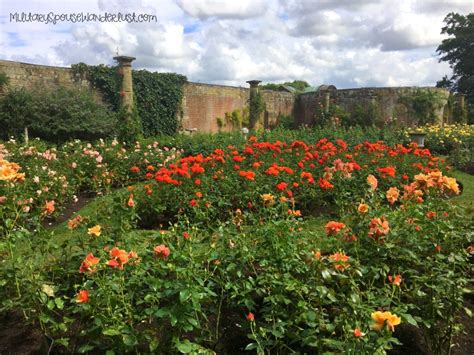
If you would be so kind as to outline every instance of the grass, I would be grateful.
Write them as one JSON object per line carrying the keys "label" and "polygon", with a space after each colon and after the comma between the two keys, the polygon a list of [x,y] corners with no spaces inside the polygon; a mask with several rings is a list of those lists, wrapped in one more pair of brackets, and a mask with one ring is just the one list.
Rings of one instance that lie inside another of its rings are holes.
{"label": "grass", "polygon": [[455,178],[463,184],[464,189],[462,194],[452,199],[453,203],[461,207],[466,209],[470,214],[474,214],[474,175],[469,174],[459,171],[452,171],[449,175]]}

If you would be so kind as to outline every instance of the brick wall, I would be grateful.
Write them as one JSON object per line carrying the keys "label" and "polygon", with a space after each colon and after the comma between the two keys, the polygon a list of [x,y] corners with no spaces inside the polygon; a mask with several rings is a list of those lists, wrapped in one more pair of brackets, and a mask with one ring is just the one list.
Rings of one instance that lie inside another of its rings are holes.
{"label": "brick wall", "polygon": [[[217,121],[218,117],[224,120],[225,113],[230,113],[237,109],[241,110],[245,108],[249,95],[249,89],[236,87],[212,85],[196,83],[186,83],[184,90],[184,97],[182,105],[183,109],[183,115],[181,121],[183,128],[188,129],[196,128],[200,132],[219,132],[219,127]],[[221,130],[228,131],[232,130],[232,125],[228,122]]]}
{"label": "brick wall", "polygon": [[[183,128],[188,129],[196,128],[200,132],[207,132],[230,131],[236,128],[229,122],[225,122],[225,117],[226,113],[230,114],[235,110],[242,112],[247,109],[250,92],[250,88],[235,87],[194,83],[186,83],[184,93],[182,124]],[[270,127],[274,126],[277,122],[278,115],[282,114],[287,115],[291,115],[293,110],[295,98],[293,94],[284,92],[262,91],[263,98],[266,104],[266,113],[262,116],[260,124]],[[224,126],[220,128],[217,122],[217,117],[223,120]]]}

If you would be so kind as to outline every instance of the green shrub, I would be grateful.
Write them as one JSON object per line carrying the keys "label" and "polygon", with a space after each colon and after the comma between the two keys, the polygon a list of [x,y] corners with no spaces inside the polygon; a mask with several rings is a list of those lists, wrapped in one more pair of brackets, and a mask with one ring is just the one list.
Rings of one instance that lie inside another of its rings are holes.
{"label": "green shrub", "polygon": [[379,122],[379,118],[377,112],[377,105],[372,103],[371,103],[366,106],[363,106],[359,104],[355,107],[354,111],[347,118],[347,119],[342,122],[343,125],[348,126],[364,126],[366,127],[378,124]]}
{"label": "green shrub", "polygon": [[2,129],[0,132],[0,139],[7,139],[12,136],[18,136],[22,134],[24,127],[28,125],[31,120],[34,102],[33,94],[23,89],[18,89],[20,90],[9,91],[5,96],[0,99],[0,125]]}
{"label": "green shrub", "polygon": [[0,124],[6,128],[2,133],[2,138],[6,138],[10,135],[17,136],[21,135],[26,126],[29,130],[30,136],[37,137],[54,142],[60,142],[75,138],[92,140],[112,135],[117,122],[115,116],[105,105],[99,103],[88,90],[83,90],[61,88],[57,90],[49,90],[39,89],[29,92],[22,89],[8,92],[0,101]]}

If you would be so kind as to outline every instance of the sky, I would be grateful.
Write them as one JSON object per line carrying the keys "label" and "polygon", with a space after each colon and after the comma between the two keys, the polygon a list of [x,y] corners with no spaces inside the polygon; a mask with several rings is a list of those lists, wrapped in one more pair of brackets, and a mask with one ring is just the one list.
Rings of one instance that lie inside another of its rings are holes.
{"label": "sky", "polygon": [[[346,0],[96,0],[0,0],[0,59],[56,66],[67,66],[78,63],[114,65],[113,57],[118,54],[136,57],[133,68],[164,72],[174,72],[186,75],[189,81],[247,87],[246,81],[253,79],[276,83],[304,79],[312,85],[331,84],[339,88],[394,86],[432,86],[445,75],[450,75],[451,71],[447,63],[439,62],[435,49],[445,37],[440,34],[444,18],[450,11],[465,14],[474,12],[474,0]],[[56,23],[14,21],[11,14],[65,14],[88,13],[100,15],[109,14],[146,14],[155,16],[150,22],[72,22],[70,18]]]}

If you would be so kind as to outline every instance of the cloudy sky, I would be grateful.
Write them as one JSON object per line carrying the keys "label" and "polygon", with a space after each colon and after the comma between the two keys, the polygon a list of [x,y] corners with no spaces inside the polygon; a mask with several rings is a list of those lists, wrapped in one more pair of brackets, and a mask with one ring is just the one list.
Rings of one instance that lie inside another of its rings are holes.
{"label": "cloudy sky", "polygon": [[[442,39],[440,32],[446,14],[453,11],[466,14],[474,11],[474,0],[351,0],[109,0],[0,0],[0,58],[31,63],[64,66],[80,62],[91,64],[113,64],[113,57],[118,53],[137,57],[133,67],[157,71],[169,71],[185,74],[190,81],[242,86],[250,79],[259,79],[265,82],[279,82],[299,79],[308,81],[311,85],[332,84],[339,88],[374,86],[391,86],[432,85],[450,70],[446,63],[438,63],[435,49]],[[69,21],[48,24],[37,22],[17,22],[9,15],[22,12],[35,14],[114,13],[131,13],[156,15],[156,21],[127,23],[97,22],[73,23]]]}

